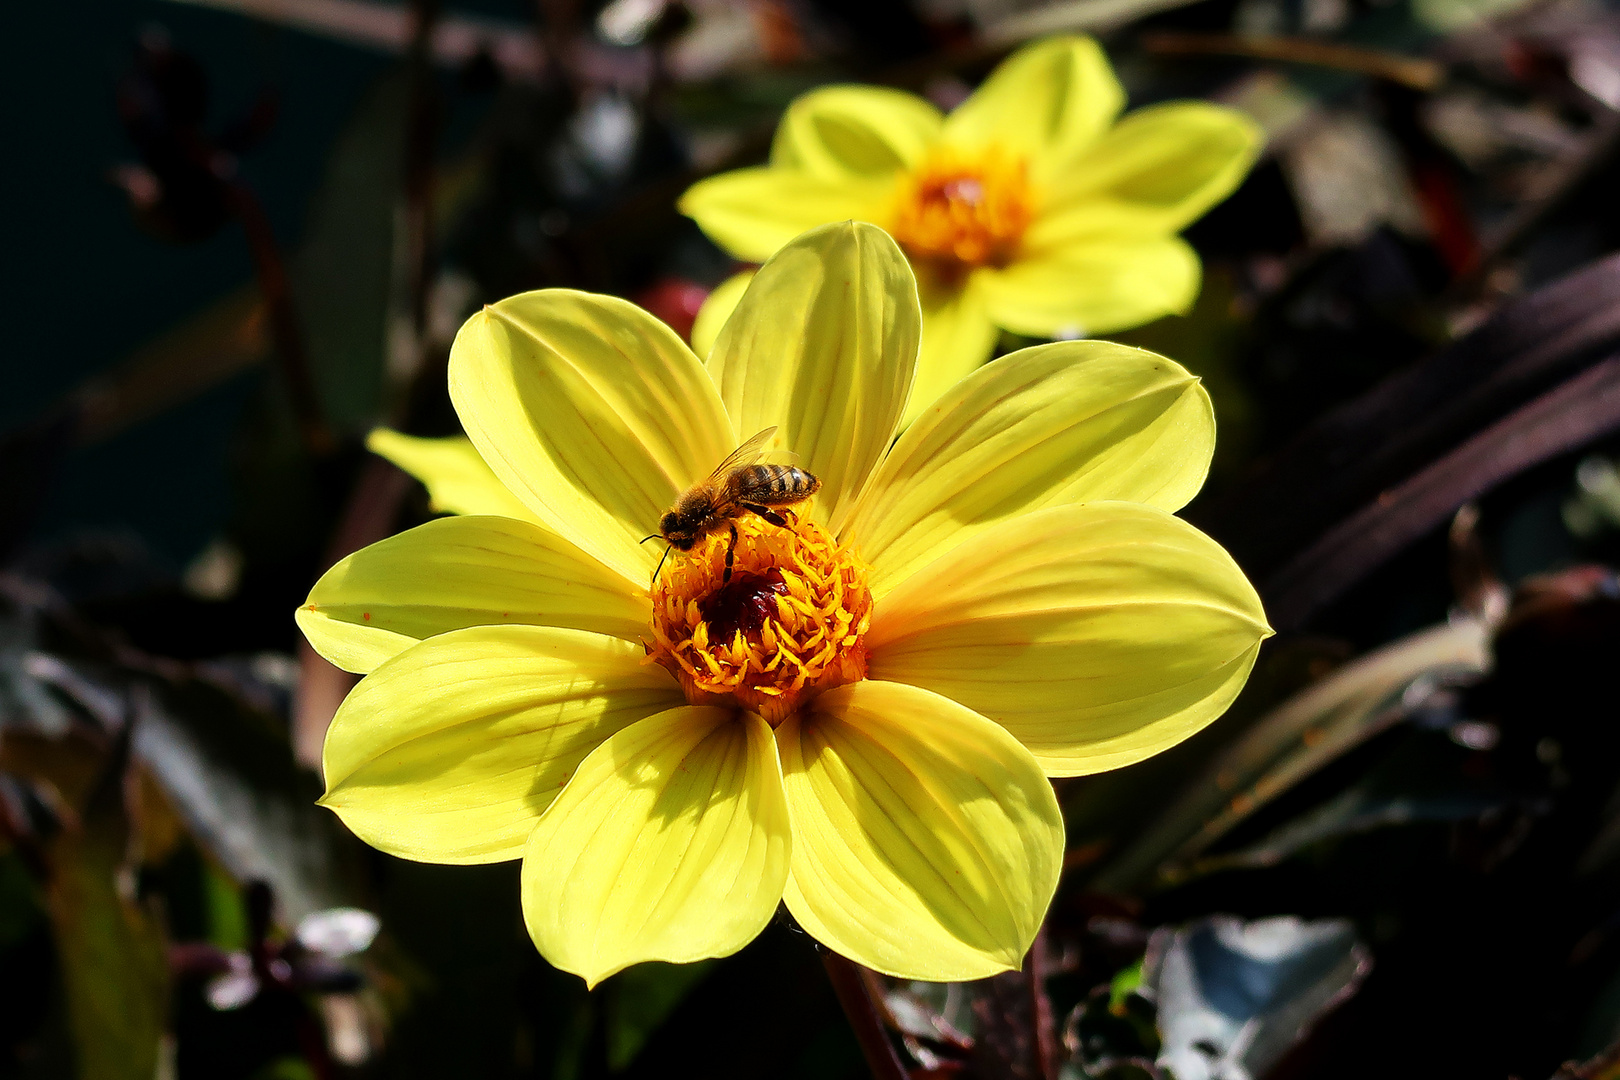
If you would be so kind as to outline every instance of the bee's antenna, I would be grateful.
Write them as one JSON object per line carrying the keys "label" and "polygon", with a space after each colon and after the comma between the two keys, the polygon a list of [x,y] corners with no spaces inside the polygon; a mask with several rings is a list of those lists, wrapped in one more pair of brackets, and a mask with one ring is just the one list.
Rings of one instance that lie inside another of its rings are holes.
{"label": "bee's antenna", "polygon": [[666,549],[657,567],[653,576],[653,581],[655,584],[660,571],[673,545],[669,545]]}
{"label": "bee's antenna", "polygon": [[660,534],[652,534],[637,542],[643,544],[647,541],[662,538]]}

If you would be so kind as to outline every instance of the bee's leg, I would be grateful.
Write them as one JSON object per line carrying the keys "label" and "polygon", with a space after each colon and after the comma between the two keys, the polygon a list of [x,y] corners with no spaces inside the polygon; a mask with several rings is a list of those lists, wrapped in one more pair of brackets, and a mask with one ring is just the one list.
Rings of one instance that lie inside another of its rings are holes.
{"label": "bee's leg", "polygon": [[738,532],[734,522],[730,526],[730,539],[727,549],[722,582],[723,586],[729,582],[732,575],[735,550],[738,540]]}
{"label": "bee's leg", "polygon": [[766,506],[757,504],[743,503],[744,508],[756,514],[774,526],[781,528],[787,527],[788,523],[780,514]]}

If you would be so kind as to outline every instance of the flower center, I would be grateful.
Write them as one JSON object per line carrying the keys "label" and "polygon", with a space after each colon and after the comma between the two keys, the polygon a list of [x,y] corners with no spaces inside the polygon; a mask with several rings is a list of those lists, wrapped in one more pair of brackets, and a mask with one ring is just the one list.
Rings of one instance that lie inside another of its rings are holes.
{"label": "flower center", "polygon": [[1003,265],[1012,259],[1033,215],[1026,163],[990,150],[970,160],[938,151],[902,182],[891,234],[913,259],[937,261],[958,272],[981,265]]}
{"label": "flower center", "polygon": [[659,663],[677,677],[690,704],[739,704],[776,725],[819,692],[865,678],[867,665],[864,636],[870,621],[872,603],[864,566],[817,524],[802,517],[781,528],[749,513],[736,519],[737,535],[730,581],[723,580],[731,533],[724,527],[699,542],[688,554],[675,553],[651,591],[654,641],[647,646],[649,662]]}

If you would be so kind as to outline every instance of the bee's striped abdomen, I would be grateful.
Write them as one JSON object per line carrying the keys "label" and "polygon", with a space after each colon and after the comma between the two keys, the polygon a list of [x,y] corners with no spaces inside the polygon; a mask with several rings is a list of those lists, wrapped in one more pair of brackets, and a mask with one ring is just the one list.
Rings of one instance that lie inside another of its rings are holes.
{"label": "bee's striped abdomen", "polygon": [[818,477],[796,466],[769,464],[754,464],[738,470],[737,489],[739,500],[767,505],[785,505],[808,498],[819,489],[821,482]]}

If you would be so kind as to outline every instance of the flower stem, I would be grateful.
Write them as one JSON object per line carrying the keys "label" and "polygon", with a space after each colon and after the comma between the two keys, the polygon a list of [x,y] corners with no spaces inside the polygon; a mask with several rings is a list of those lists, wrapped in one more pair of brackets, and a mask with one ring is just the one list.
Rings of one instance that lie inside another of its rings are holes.
{"label": "flower stem", "polygon": [[1040,1080],[1056,1080],[1058,1074],[1055,1047],[1055,1034],[1051,1003],[1045,988],[1045,970],[1047,934],[1044,920],[1026,958],[1023,976],[1026,981],[1029,1000],[1030,1037],[1035,1075]]}
{"label": "flower stem", "polygon": [[271,334],[289,398],[307,450],[317,457],[328,455],[336,447],[336,440],[324,417],[292,295],[288,273],[270,224],[259,201],[245,183],[232,179],[224,183],[227,200],[247,239],[261,293],[269,318]]}
{"label": "flower stem", "polygon": [[849,1021],[875,1080],[909,1080],[908,1074],[885,1030],[876,1004],[871,998],[860,968],[850,960],[830,950],[818,949],[835,993]]}

